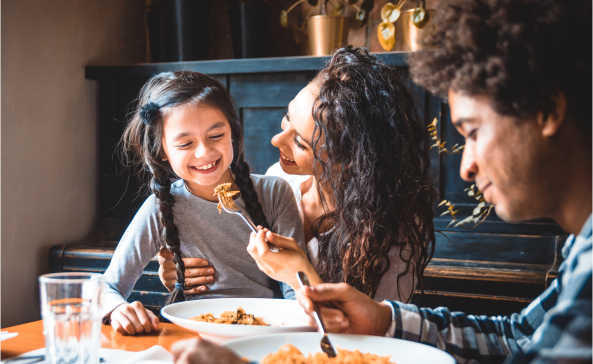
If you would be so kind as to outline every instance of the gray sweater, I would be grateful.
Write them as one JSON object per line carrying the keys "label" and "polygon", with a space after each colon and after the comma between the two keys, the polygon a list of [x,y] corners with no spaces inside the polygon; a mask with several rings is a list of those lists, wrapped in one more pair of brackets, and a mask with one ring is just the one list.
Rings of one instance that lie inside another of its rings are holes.
{"label": "gray sweater", "polygon": [[[198,295],[187,295],[187,300],[230,297],[287,298],[294,299],[294,292],[290,286],[284,283],[278,283],[259,270],[255,262],[246,250],[249,240],[251,230],[239,216],[223,212],[219,214],[216,203],[205,200],[191,194],[185,187],[183,180],[178,180],[172,184],[171,192],[175,199],[174,212],[174,220],[179,232],[182,257],[204,258],[215,268],[214,281],[208,284],[208,290]],[[155,196],[151,195],[140,208],[119,242],[110,264],[105,273],[106,291],[103,313],[108,314],[129,297],[144,268],[164,244],[159,237]],[[252,175],[256,191],[271,230],[283,236],[291,236],[305,249],[302,225],[292,189],[288,183],[281,178],[268,176]],[[248,216],[243,199],[241,197],[234,201],[244,215]]]}

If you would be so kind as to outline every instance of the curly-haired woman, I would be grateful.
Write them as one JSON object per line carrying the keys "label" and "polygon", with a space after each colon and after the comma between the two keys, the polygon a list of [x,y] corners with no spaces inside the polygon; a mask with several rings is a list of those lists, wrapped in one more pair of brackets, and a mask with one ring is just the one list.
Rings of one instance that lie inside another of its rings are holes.
{"label": "curly-haired woman", "polygon": [[[425,128],[414,96],[402,70],[386,65],[363,49],[344,48],[335,52],[328,64],[291,102],[282,121],[282,132],[272,139],[272,144],[280,149],[280,161],[266,173],[285,178],[291,185],[299,207],[307,244],[307,253],[290,237],[282,237],[266,230],[252,236],[248,250],[261,270],[273,278],[297,288],[296,272],[306,271],[312,284],[327,282],[347,282],[376,300],[391,299],[409,302],[433,253],[434,247],[433,210],[434,188],[429,175],[429,158],[423,147]],[[164,284],[176,277],[172,270],[160,269]],[[265,240],[284,248],[280,253],[270,251]],[[200,277],[193,277],[188,283],[199,283]]]}

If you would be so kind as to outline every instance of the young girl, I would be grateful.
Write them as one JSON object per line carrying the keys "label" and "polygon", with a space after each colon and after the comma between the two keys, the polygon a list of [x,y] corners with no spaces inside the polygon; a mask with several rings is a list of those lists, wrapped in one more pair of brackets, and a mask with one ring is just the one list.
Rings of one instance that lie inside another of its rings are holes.
{"label": "young girl", "polygon": [[[224,183],[233,183],[233,189],[241,192],[235,204],[258,225],[265,226],[282,235],[295,237],[302,245],[303,235],[298,210],[291,188],[284,180],[274,177],[251,175],[243,153],[243,134],[229,93],[218,81],[209,76],[194,72],[175,72],[156,75],[141,89],[138,106],[122,137],[123,150],[135,156],[133,164],[150,173],[150,188],[153,193],[140,208],[119,243],[105,275],[107,286],[105,311],[115,331],[131,334],[149,332],[158,325],[158,319],[139,302],[127,303],[127,299],[146,265],[163,247],[172,253],[178,280],[166,304],[187,299],[233,297],[294,298],[294,292],[290,286],[276,282],[261,272],[246,250],[251,229],[238,216],[217,211],[218,198],[213,195],[215,186]],[[209,281],[209,289],[201,291],[201,295],[184,295],[185,268],[182,256],[199,257],[217,268]]]}

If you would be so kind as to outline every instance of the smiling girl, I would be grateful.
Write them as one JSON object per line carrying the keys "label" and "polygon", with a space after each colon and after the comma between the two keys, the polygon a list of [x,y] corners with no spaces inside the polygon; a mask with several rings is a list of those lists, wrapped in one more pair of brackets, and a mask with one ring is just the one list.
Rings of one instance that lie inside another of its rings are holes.
{"label": "smiling girl", "polygon": [[[295,237],[302,245],[303,235],[298,210],[291,188],[284,180],[275,177],[251,175],[244,159],[242,130],[229,93],[218,81],[209,76],[194,72],[174,72],[155,75],[141,90],[139,104],[122,137],[123,150],[133,158],[129,162],[144,171],[149,171],[151,195],[139,210],[121,239],[105,274],[107,289],[105,311],[115,331],[131,334],[147,332],[157,328],[158,319],[139,302],[129,303],[125,302],[144,268],[160,249],[166,248],[172,255],[178,280],[166,304],[191,299],[234,297],[293,298],[294,292],[290,286],[275,281],[260,271],[246,250],[251,230],[235,215],[218,213],[214,188],[221,183],[232,183],[233,189],[242,192],[235,201],[236,205],[256,223],[283,235]],[[182,257],[195,257],[208,262],[216,268],[204,268],[212,270],[208,289],[202,288],[199,295],[185,294],[185,267]]]}

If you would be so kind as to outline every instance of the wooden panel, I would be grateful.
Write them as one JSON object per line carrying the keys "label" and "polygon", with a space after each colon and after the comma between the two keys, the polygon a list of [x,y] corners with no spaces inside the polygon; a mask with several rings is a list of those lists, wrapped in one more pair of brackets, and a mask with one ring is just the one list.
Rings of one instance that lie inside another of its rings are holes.
{"label": "wooden panel", "polygon": [[284,108],[255,108],[251,109],[247,108],[242,110],[242,114],[245,138],[245,144],[244,148],[245,152],[246,160],[250,165],[252,173],[260,174],[264,174],[270,166],[279,161],[279,149],[271,145],[271,138],[275,135],[281,132],[281,121],[283,116]]}
{"label": "wooden panel", "polygon": [[255,74],[233,75],[230,76],[230,92],[240,108],[271,107],[279,107],[286,108],[288,104],[308,83],[315,75],[315,73],[307,72],[302,73]]}
{"label": "wooden panel", "polygon": [[546,264],[551,266],[554,262],[555,248],[555,237],[545,236],[504,235],[490,234],[478,234],[470,232],[446,232],[443,234],[436,234],[436,248],[434,258],[445,258],[463,260],[486,261],[492,261],[514,263]]}
{"label": "wooden panel", "polygon": [[[320,57],[302,56],[300,57],[288,57],[270,58],[203,61],[179,62],[143,64],[120,66],[90,66],[85,68],[85,78],[90,79],[142,77],[147,78],[162,72],[188,70],[210,74],[235,74],[258,73],[293,72],[315,71],[324,67],[330,57]],[[379,53],[375,55],[384,62],[396,66],[406,66],[407,52],[392,52],[390,53]]]}

